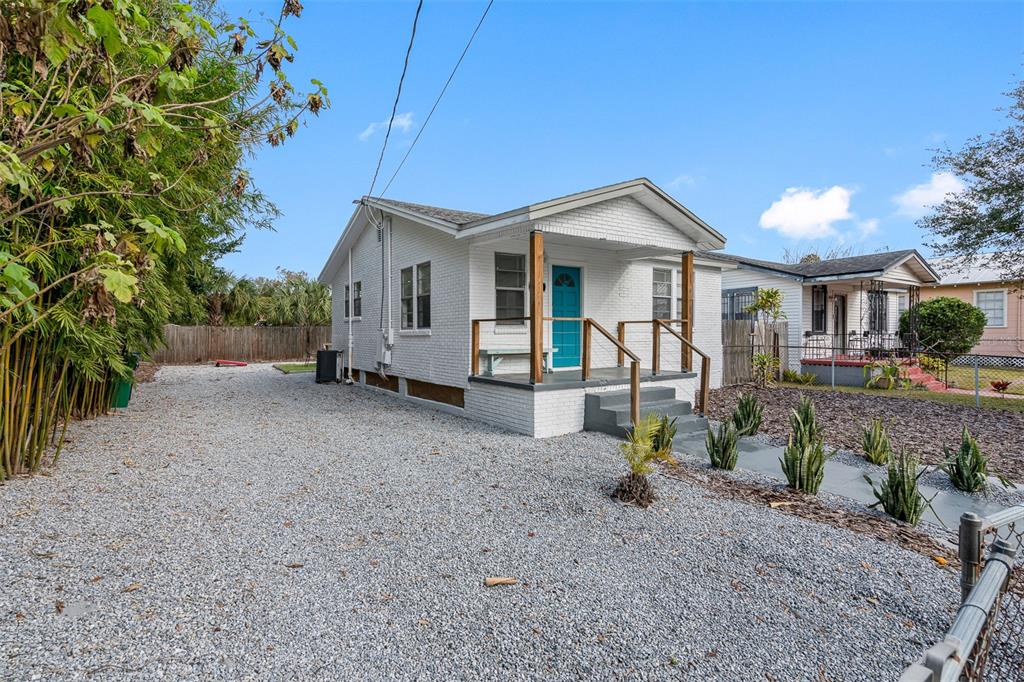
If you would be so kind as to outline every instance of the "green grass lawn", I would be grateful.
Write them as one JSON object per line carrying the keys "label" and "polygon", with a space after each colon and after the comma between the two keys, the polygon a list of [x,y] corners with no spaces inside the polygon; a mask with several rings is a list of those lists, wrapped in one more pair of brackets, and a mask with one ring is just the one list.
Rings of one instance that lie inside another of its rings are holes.
{"label": "green grass lawn", "polygon": [[316,368],[316,364],[311,362],[312,363],[284,363],[274,364],[273,367],[287,374],[311,372],[315,372]]}
{"label": "green grass lawn", "polygon": [[[1007,368],[979,367],[979,380],[981,390],[993,390],[990,382],[998,380],[1011,381],[1011,385],[1006,392],[1017,394],[1024,394],[1024,370],[1019,369]],[[948,381],[956,387],[970,390],[974,390],[974,370],[972,366],[949,366]]]}
{"label": "green grass lawn", "polygon": [[[975,399],[973,395],[933,392],[918,390],[886,390],[844,386],[836,386],[835,391],[849,393],[859,393],[900,399],[925,400],[949,404],[958,404],[971,407],[975,406]],[[981,408],[996,409],[1024,413],[1024,399],[1001,398],[981,396]],[[833,389],[828,385],[813,384],[809,385],[785,382],[781,382],[779,386],[808,390],[829,391]]]}

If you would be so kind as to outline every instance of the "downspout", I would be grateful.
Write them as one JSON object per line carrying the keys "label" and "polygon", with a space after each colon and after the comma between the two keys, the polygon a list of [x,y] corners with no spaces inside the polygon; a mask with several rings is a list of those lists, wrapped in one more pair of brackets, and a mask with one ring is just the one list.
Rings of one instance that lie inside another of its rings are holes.
{"label": "downspout", "polygon": [[1024,354],[1024,338],[1022,338],[1022,330],[1024,330],[1024,282],[1021,282],[1016,291],[1016,297],[1018,302],[1016,339],[1015,345],[1018,353]]}
{"label": "downspout", "polygon": [[391,356],[393,345],[392,310],[392,219],[389,215],[381,222],[382,258],[382,296],[386,296],[387,304],[387,327],[385,328],[381,318],[381,346],[377,366],[378,375],[384,380],[388,379],[386,371],[391,365]]}
{"label": "downspout", "polygon": [[353,299],[353,293],[352,249],[350,247],[348,255],[348,285],[347,289],[348,293],[347,309],[349,314],[348,327],[347,370],[346,384],[353,384],[352,368],[353,362],[352,358],[354,346],[353,335],[353,316],[354,312]]}
{"label": "downspout", "polygon": [[387,306],[388,318],[386,344],[389,354],[388,361],[390,366],[390,353],[393,348],[394,342],[394,334],[392,318],[392,312],[393,302],[392,293],[393,265],[392,261],[393,257],[393,219],[389,216],[387,221]]}

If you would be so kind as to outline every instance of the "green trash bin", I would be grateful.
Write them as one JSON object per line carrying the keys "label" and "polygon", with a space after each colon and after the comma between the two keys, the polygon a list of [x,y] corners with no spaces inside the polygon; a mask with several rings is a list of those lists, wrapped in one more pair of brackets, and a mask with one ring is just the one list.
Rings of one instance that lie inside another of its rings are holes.
{"label": "green trash bin", "polygon": [[128,406],[132,391],[132,383],[119,379],[114,381],[113,390],[112,408],[124,408]]}
{"label": "green trash bin", "polygon": [[[117,379],[113,385],[113,395],[111,407],[115,408],[124,408],[128,406],[132,394],[133,382]],[[139,354],[133,353],[126,358],[126,362],[132,370],[137,368],[139,360]]]}

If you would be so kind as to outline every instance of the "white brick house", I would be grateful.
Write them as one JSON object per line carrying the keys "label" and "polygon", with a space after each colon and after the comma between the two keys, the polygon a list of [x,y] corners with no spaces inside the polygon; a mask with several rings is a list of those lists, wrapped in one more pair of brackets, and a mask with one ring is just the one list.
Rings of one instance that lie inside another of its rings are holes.
{"label": "white brick house", "polygon": [[[648,180],[638,179],[488,215],[363,196],[320,274],[319,281],[331,285],[333,298],[333,347],[343,351],[353,380],[534,436],[549,436],[583,429],[587,393],[624,390],[630,387],[629,357],[620,363],[618,349],[597,328],[609,329],[641,361],[643,384],[675,389],[676,399],[693,404],[700,376],[682,363],[688,361],[679,337],[659,326],[659,372],[653,373],[655,318],[677,321],[669,325],[710,358],[709,386],[721,384],[721,273],[735,266],[698,254],[725,245],[722,236]],[[532,273],[544,280],[534,308]],[[552,366],[540,373],[540,354],[530,351],[541,349]],[[473,320],[479,333],[474,361]]]}

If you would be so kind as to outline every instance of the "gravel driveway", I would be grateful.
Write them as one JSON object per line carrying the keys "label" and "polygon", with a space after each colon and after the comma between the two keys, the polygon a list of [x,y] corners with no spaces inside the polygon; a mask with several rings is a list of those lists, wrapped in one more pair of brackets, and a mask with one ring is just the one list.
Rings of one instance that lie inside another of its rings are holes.
{"label": "gravel driveway", "polygon": [[[853,533],[721,498],[665,476],[656,481],[663,499],[648,511],[622,506],[607,495],[621,468],[614,439],[600,434],[579,434],[541,441],[502,432],[362,389],[314,385],[311,375],[282,375],[266,365],[242,368],[168,367],[139,388],[130,408],[120,415],[74,425],[65,454],[53,474],[0,486],[0,679],[525,679],[894,680],[903,664],[945,630],[957,601],[956,577],[924,557]],[[484,588],[484,577],[518,577],[519,585]]]}

